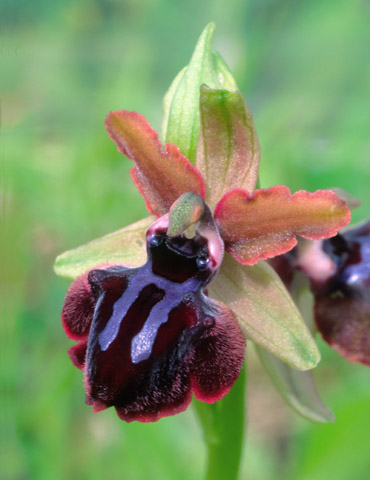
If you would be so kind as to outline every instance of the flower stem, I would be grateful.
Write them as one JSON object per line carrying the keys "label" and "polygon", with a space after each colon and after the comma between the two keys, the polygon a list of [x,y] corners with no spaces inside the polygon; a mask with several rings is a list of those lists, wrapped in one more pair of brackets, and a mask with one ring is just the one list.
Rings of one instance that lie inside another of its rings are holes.
{"label": "flower stem", "polygon": [[245,408],[246,370],[244,366],[238,379],[228,394],[219,401],[213,404],[207,404],[194,399],[194,404],[202,426],[208,450],[208,462],[206,480],[237,480],[239,471],[245,428]]}

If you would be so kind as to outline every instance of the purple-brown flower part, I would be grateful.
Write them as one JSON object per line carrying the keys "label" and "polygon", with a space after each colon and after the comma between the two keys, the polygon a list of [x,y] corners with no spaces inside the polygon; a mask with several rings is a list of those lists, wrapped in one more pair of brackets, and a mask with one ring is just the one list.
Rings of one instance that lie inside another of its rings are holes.
{"label": "purple-brown flower part", "polygon": [[324,282],[312,282],[316,299],[315,310],[315,317],[317,326],[323,337],[329,344],[349,360],[370,365],[370,222],[359,227],[350,229],[332,238],[323,241],[323,251],[334,264],[334,273]]}
{"label": "purple-brown flower part", "polygon": [[70,288],[63,311],[63,323],[68,335],[81,341],[68,351],[75,366],[84,369],[86,400],[97,411],[114,406],[120,418],[126,420],[155,421],[164,416],[184,411],[191,400],[192,392],[199,399],[211,403],[221,398],[231,387],[238,376],[244,360],[245,339],[233,314],[226,306],[208,297],[203,291],[217,273],[222,259],[223,245],[207,206],[205,219],[192,239],[182,235],[171,237],[167,236],[168,214],[160,218],[147,230],[147,242],[148,262],[140,268],[128,268],[118,265],[95,269],[77,279]]}
{"label": "purple-brown flower part", "polygon": [[95,305],[95,300],[91,293],[91,287],[88,280],[88,275],[87,273],[77,278],[73,284],[73,288],[69,289],[66,295],[65,302],[62,311],[62,323],[65,331],[68,337],[75,340],[83,340],[87,338],[90,328],[93,316]]}
{"label": "purple-brown flower part", "polygon": [[270,262],[281,277],[288,288],[290,288],[294,270],[298,269],[310,279],[312,291],[315,297],[315,320],[318,329],[327,343],[350,361],[359,362],[370,366],[370,221],[358,227],[355,227],[339,233],[335,237],[303,245],[284,255],[275,258]]}

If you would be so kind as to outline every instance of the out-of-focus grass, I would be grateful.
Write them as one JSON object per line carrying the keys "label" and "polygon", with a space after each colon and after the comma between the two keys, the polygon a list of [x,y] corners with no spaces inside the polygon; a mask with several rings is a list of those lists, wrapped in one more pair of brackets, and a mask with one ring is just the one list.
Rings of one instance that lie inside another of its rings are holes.
{"label": "out-of-focus grass", "polygon": [[[60,311],[68,282],[55,277],[51,268],[56,254],[145,216],[144,203],[129,178],[130,162],[118,153],[104,131],[103,120],[109,110],[123,108],[142,112],[157,129],[161,121],[161,98],[173,77],[188,60],[198,34],[210,19],[217,23],[214,45],[227,58],[254,114],[262,148],[261,185],[286,183],[294,190],[339,186],[362,199],[364,205],[353,213],[356,221],[367,217],[370,205],[367,89],[370,82],[368,52],[369,3],[365,1],[236,0],[199,2],[91,0],[22,2],[3,2],[1,61],[4,67],[1,77],[2,103],[1,184],[1,362],[1,419],[0,478],[6,480],[119,479],[200,479],[205,461],[201,435],[192,411],[148,425],[122,423],[109,411],[94,415],[84,403],[81,375],[68,361],[66,351],[69,345],[60,325]],[[250,433],[242,477],[256,480],[293,479],[323,480],[328,478],[366,480],[369,471],[370,391],[368,370],[360,365],[350,365],[320,341],[324,359],[316,374],[325,399],[337,415],[337,425],[312,425],[291,415],[275,394],[253,356],[250,360]]]}

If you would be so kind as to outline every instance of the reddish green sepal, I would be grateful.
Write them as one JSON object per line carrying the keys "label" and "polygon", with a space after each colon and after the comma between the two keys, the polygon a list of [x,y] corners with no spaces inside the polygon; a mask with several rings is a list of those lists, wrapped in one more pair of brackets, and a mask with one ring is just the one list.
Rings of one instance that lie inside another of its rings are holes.
{"label": "reddish green sepal", "polygon": [[258,260],[270,258],[284,253],[290,250],[297,244],[296,235],[313,240],[318,240],[333,236],[350,221],[350,211],[345,202],[338,197],[334,192],[327,190],[319,190],[315,192],[299,191],[292,195],[286,186],[275,186],[271,188],[256,190],[252,196],[244,190],[234,190],[227,193],[216,206],[215,217],[225,244],[225,249],[242,264],[249,265],[254,265]]}
{"label": "reddish green sepal", "polygon": [[196,165],[205,180],[207,202],[211,209],[215,207],[219,199],[227,192],[234,189],[242,188],[252,194],[257,183],[260,154],[260,148],[252,116],[240,92],[234,92],[227,90],[213,90],[202,84],[200,92],[200,114],[201,118],[200,135],[197,152]]}
{"label": "reddish green sepal", "polygon": [[183,156],[175,145],[167,143],[163,151],[157,134],[141,114],[122,110],[115,112],[110,112],[106,119],[106,128],[110,137],[117,145],[118,150],[124,154],[136,164],[131,173],[133,179],[144,199],[149,213],[160,216],[168,212],[171,206],[182,193],[192,192],[204,197],[205,193],[204,181],[195,167]]}

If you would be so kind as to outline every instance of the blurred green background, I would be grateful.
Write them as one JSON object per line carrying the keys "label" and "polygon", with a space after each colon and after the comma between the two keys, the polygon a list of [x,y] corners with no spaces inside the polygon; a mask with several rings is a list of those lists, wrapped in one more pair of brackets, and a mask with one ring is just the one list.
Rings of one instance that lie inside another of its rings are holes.
{"label": "blurred green background", "polygon": [[[261,185],[285,183],[294,190],[340,186],[361,199],[364,205],[353,213],[355,222],[370,216],[369,111],[369,42],[370,6],[368,0],[190,0],[181,2],[173,0],[2,0],[1,5],[1,171],[1,315],[0,480],[90,480],[106,478],[113,480],[199,480],[205,466],[205,451],[200,430],[192,410],[154,424],[124,424],[111,410],[94,415],[84,402],[81,373],[70,364],[66,351],[71,344],[61,328],[60,312],[69,282],[53,275],[52,264],[57,254],[145,216],[144,203],[129,178],[130,162],[118,152],[105,133],[103,122],[109,109],[132,109],[144,114],[157,129],[161,120],[161,99],[176,73],[187,63],[200,32],[211,19],[217,23],[213,46],[226,58],[253,113],[262,149]],[[335,425],[312,425],[289,410],[275,393],[249,346],[248,437],[241,478],[251,480],[328,480],[368,480],[370,473],[370,374],[364,366],[349,364],[319,340],[323,358],[316,375],[324,399],[338,417]]]}

